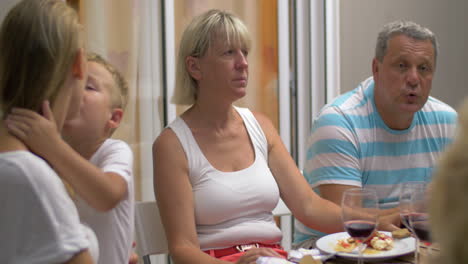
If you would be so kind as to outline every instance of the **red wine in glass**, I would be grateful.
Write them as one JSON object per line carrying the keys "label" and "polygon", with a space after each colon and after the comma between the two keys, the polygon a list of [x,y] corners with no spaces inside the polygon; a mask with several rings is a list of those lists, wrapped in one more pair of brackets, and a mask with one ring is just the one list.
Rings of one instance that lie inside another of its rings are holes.
{"label": "red wine in glass", "polygon": [[[419,247],[420,239],[418,234],[415,229],[414,222],[428,221],[426,202],[427,204],[427,198],[426,194],[427,184],[426,182],[406,182],[402,183],[400,192],[399,199],[400,214],[402,222],[410,232],[416,236],[415,245],[415,254],[414,254],[416,262],[419,263]],[[424,235],[420,227],[417,227],[420,235]]]}
{"label": "red wine in glass", "polygon": [[418,221],[413,219],[412,225],[414,232],[419,239],[420,240],[427,243],[431,243],[431,240],[429,222],[427,221]]}
{"label": "red wine in glass", "polygon": [[403,213],[405,214],[400,214],[401,220],[403,224],[410,232],[414,233],[413,229],[410,223],[410,219],[413,219],[413,221],[420,221],[427,220],[427,215],[419,213]]}
{"label": "red wine in glass", "polygon": [[420,181],[412,181],[408,182],[403,182],[400,187],[399,201],[400,215],[402,224],[410,231],[413,232],[408,218],[413,213],[412,205],[413,201],[412,200],[413,196],[422,190],[426,190],[427,183]]}
{"label": "red wine in glass", "polygon": [[349,188],[343,194],[341,204],[343,225],[348,234],[355,239],[357,243],[358,254],[357,263],[362,264],[363,262],[363,252],[367,244],[361,242],[369,237],[370,237],[375,229],[378,222],[378,198],[375,190],[364,188]]}
{"label": "red wine in glass", "polygon": [[401,220],[402,223],[404,227],[408,229],[408,230],[412,232],[412,229],[409,222],[410,214],[408,213],[404,213],[406,214],[400,214]]}
{"label": "red wine in glass", "polygon": [[373,232],[376,226],[375,222],[366,221],[362,220],[354,220],[352,221],[348,221],[344,223],[344,226],[348,234],[352,237],[356,239],[359,239],[363,240],[369,237]]}

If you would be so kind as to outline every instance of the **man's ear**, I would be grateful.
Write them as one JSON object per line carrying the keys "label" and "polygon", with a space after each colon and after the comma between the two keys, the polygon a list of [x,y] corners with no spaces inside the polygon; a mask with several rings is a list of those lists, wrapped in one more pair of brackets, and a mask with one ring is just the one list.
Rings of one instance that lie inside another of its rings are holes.
{"label": "man's ear", "polygon": [[192,78],[193,78],[198,81],[199,80],[202,78],[202,73],[200,67],[198,58],[192,56],[188,56],[185,61],[187,70]]}
{"label": "man's ear", "polygon": [[83,80],[86,76],[87,65],[87,61],[86,54],[83,48],[79,48],[76,54],[73,62],[72,69],[73,77]]}
{"label": "man's ear", "polygon": [[114,129],[118,128],[122,120],[123,116],[123,110],[120,108],[114,108],[111,113],[111,117],[108,121],[108,124],[109,128]]}
{"label": "man's ear", "polygon": [[374,77],[374,79],[379,70],[380,62],[376,59],[378,58],[374,58],[372,62],[372,72]]}

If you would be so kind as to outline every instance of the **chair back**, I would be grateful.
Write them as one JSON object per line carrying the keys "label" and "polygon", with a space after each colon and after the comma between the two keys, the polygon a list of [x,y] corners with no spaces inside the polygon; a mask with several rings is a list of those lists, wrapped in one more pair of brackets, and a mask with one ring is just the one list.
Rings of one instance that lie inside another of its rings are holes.
{"label": "chair back", "polygon": [[282,216],[291,215],[291,212],[284,202],[280,199],[277,205],[274,209],[272,213],[275,216]]}
{"label": "chair back", "polygon": [[284,202],[280,199],[276,207],[273,211],[273,215],[280,218],[280,227],[283,235],[281,243],[282,247],[287,251],[289,251],[292,247],[292,214],[291,212]]}
{"label": "chair back", "polygon": [[139,256],[143,257],[145,263],[149,263],[149,255],[168,254],[168,249],[167,240],[160,216],[158,207],[156,201],[145,201],[143,202],[136,202],[135,207],[135,220],[136,248]]}

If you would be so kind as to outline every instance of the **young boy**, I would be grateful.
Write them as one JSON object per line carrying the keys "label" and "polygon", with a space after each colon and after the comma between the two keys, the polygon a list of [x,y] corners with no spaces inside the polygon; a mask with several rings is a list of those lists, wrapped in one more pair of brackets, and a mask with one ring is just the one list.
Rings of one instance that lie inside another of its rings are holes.
{"label": "young boy", "polygon": [[88,66],[89,74],[80,110],[79,116],[71,120],[66,121],[62,131],[63,141],[58,132],[48,102],[43,105],[43,116],[31,111],[23,109],[14,109],[7,119],[10,132],[23,141],[33,151],[45,158],[63,179],[69,184],[75,193],[74,198],[81,220],[92,228],[96,233],[99,244],[99,263],[105,264],[112,263],[128,263],[130,257],[133,239],[134,213],[134,191],[132,171],[133,157],[131,150],[125,142],[109,138],[121,122],[128,95],[128,88],[126,82],[117,70],[99,56],[91,53],[88,57]]}

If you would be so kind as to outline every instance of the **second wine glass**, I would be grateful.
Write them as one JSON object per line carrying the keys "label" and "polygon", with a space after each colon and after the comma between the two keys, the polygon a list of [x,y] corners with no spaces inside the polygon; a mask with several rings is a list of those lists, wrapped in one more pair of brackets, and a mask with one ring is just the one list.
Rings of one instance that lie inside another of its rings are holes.
{"label": "second wine glass", "polygon": [[426,191],[427,182],[417,181],[411,181],[402,183],[400,188],[399,203],[401,221],[405,228],[406,228],[412,233],[414,233],[413,229],[409,222],[410,215],[414,218],[416,217],[412,209],[412,204],[413,198],[412,200],[414,194],[420,191]]}
{"label": "second wine glass", "polygon": [[[416,250],[419,251],[420,247],[420,243],[430,245],[432,241],[430,232],[428,206],[428,191],[424,188],[420,188],[415,190],[411,196],[411,210],[409,218],[409,222],[417,239],[417,245]],[[416,263],[420,263],[421,254],[417,254]],[[427,251],[430,252],[430,249]]]}
{"label": "second wine glass", "polygon": [[342,210],[342,218],[344,225],[344,227],[347,232],[358,244],[358,263],[363,263],[362,255],[366,247],[364,241],[370,237],[374,231],[378,223],[378,199],[375,190],[363,188],[352,188],[345,191],[343,195],[341,204]]}
{"label": "second wine glass", "polygon": [[[410,217],[414,220],[418,218],[423,218],[424,216],[417,213],[413,208],[413,204],[414,200],[413,196],[418,193],[425,192],[427,186],[427,182],[417,181],[412,181],[408,182],[405,182],[401,184],[399,199],[399,204],[401,221],[404,226],[414,235],[414,231],[412,226],[410,222]],[[417,261],[419,258],[419,245],[417,239],[415,239],[415,246],[414,257]]]}

